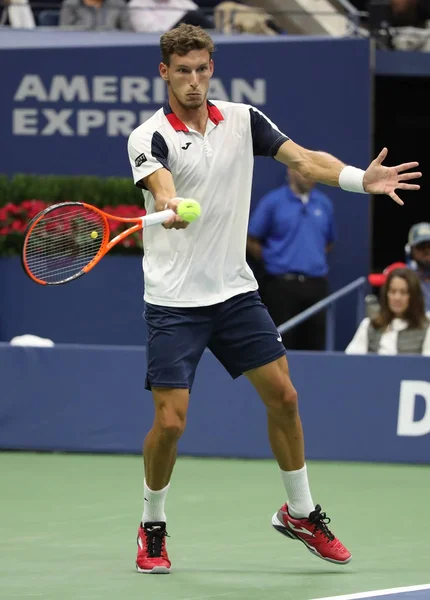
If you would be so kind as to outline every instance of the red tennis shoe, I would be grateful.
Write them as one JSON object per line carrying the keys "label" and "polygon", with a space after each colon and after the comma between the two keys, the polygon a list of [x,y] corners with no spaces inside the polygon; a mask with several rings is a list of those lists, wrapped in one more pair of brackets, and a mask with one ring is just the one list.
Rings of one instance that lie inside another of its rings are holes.
{"label": "red tennis shoe", "polygon": [[327,526],[330,520],[325,513],[321,512],[321,505],[316,505],[315,510],[310,513],[308,518],[293,518],[288,512],[288,506],[286,502],[281,508],[272,518],[272,524],[275,529],[286,536],[304,543],[310,552],[324,560],[339,564],[347,564],[352,558],[350,553],[334,535]]}
{"label": "red tennis shoe", "polygon": [[165,522],[147,522],[140,524],[138,532],[137,541],[138,548],[136,562],[136,570],[141,573],[160,574],[170,573],[171,563],[168,556],[165,539],[167,535]]}

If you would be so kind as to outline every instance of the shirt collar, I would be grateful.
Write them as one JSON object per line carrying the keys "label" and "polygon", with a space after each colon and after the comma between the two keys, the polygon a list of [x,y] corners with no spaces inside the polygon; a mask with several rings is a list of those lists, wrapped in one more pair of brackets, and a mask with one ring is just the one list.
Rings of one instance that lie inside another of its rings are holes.
{"label": "shirt collar", "polygon": [[[166,117],[173,128],[177,131],[189,132],[188,128],[173,112],[168,101],[167,100],[163,108]],[[208,114],[209,118],[214,124],[214,125],[218,125],[224,118],[221,112],[214,104],[209,101],[207,101]]]}
{"label": "shirt collar", "polygon": [[287,183],[284,184],[287,190],[287,191],[291,198],[305,205],[311,203],[312,200],[313,202],[314,197],[314,193],[315,188],[312,188],[307,194],[307,202],[303,202],[302,197],[294,192],[293,191],[287,181]]}

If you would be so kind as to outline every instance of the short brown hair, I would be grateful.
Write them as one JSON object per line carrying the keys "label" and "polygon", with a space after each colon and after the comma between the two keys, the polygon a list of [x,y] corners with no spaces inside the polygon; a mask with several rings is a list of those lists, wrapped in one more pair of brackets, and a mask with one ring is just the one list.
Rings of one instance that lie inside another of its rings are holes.
{"label": "short brown hair", "polygon": [[425,307],[424,298],[419,277],[411,268],[400,268],[391,270],[381,290],[381,306],[380,313],[371,320],[375,328],[384,330],[391,322],[396,317],[389,308],[388,299],[388,292],[391,281],[396,277],[405,280],[407,284],[409,295],[409,305],[403,317],[411,328],[423,328],[428,322],[425,312]]}
{"label": "short brown hair", "polygon": [[162,56],[162,60],[164,64],[169,65],[171,55],[176,54],[183,56],[193,50],[207,49],[211,58],[215,49],[213,39],[199,26],[195,26],[186,24],[182,24],[162,35],[160,39],[160,45]]}

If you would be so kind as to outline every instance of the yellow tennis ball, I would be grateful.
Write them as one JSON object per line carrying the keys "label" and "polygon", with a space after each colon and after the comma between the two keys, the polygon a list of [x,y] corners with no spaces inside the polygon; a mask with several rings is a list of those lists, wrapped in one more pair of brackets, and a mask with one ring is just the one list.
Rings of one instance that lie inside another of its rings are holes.
{"label": "yellow tennis ball", "polygon": [[92,231],[91,233],[91,237],[92,239],[96,239],[98,236],[98,232],[96,231]]}
{"label": "yellow tennis ball", "polygon": [[191,223],[197,219],[201,214],[201,209],[200,205],[196,200],[190,199],[183,199],[178,205],[177,209],[177,213],[183,220]]}

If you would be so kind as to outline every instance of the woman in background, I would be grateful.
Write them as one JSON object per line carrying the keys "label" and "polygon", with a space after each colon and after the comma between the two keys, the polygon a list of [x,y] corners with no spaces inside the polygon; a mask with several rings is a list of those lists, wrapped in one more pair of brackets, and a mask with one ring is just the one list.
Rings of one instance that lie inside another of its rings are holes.
{"label": "woman in background", "polygon": [[344,352],[348,354],[362,354],[373,353],[383,355],[410,354],[418,354],[430,356],[430,322],[425,312],[423,295],[419,278],[415,272],[407,268],[399,268],[391,271],[381,291],[381,306],[380,311],[373,319],[365,318],[359,326],[352,340]]}

